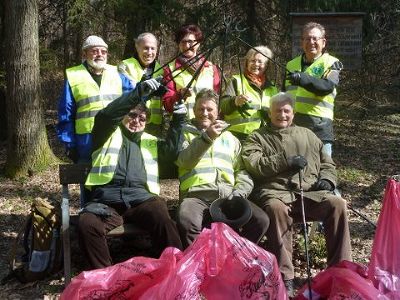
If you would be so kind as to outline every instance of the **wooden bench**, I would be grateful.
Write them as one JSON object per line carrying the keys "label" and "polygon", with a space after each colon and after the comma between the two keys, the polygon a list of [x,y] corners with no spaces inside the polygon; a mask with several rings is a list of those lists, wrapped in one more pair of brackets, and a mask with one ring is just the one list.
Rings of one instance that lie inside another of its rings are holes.
{"label": "wooden bench", "polygon": [[[59,180],[62,187],[62,201],[61,205],[62,219],[62,237],[64,256],[64,267],[65,285],[68,285],[71,280],[71,255],[70,232],[70,201],[69,184],[79,184],[85,182],[87,175],[90,170],[90,164],[59,164]],[[124,224],[108,232],[107,236],[112,237],[120,237],[126,235],[149,235],[148,232],[132,224]]]}

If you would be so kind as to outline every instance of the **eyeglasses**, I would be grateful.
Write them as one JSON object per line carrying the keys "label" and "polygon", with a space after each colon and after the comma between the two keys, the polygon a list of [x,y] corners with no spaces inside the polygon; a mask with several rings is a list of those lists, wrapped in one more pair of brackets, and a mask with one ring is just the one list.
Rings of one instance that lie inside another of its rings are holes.
{"label": "eyeglasses", "polygon": [[197,40],[181,40],[180,43],[183,44],[190,44],[188,45],[192,46],[198,42]]}
{"label": "eyeglasses", "polygon": [[105,49],[93,48],[88,50],[90,54],[94,55],[98,54],[105,55],[108,53],[108,50]]}
{"label": "eyeglasses", "polygon": [[324,37],[318,37],[312,36],[310,37],[303,37],[302,40],[306,42],[316,42],[322,39],[324,39]]}
{"label": "eyeglasses", "polygon": [[129,114],[128,112],[128,117],[132,119],[139,119],[137,120],[141,123],[145,123],[147,118],[146,117],[145,115],[142,115],[135,112],[130,112]]}

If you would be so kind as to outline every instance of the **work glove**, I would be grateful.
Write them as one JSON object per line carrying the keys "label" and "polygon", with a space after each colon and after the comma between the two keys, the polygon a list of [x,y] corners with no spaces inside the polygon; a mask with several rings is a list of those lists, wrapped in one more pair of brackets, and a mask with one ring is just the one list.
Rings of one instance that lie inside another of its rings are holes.
{"label": "work glove", "polygon": [[292,156],[287,159],[288,166],[292,169],[298,171],[305,168],[306,165],[307,167],[307,161],[305,157],[300,155],[295,155],[297,156]]}
{"label": "work glove", "polygon": [[299,86],[302,76],[304,76],[304,73],[300,72],[290,72],[288,75],[287,79],[289,80],[292,85]]}
{"label": "work glove", "polygon": [[247,102],[245,103],[241,106],[237,108],[238,112],[241,114],[242,118],[246,119],[247,118],[252,115],[247,111],[252,108],[250,106]]}
{"label": "work glove", "polygon": [[148,97],[155,92],[160,88],[161,84],[162,77],[159,77],[155,79],[154,78],[143,81],[138,84],[139,92],[140,96],[143,97]]}
{"label": "work glove", "polygon": [[73,147],[71,148],[67,148],[66,151],[66,155],[72,162],[77,163],[79,158],[79,154],[77,148]]}
{"label": "work glove", "polygon": [[173,107],[173,113],[175,114],[182,115],[186,115],[187,113],[187,108],[185,104],[180,102],[176,102]]}
{"label": "work glove", "polygon": [[151,75],[147,74],[143,74],[142,78],[141,78],[140,82],[143,82],[147,80],[152,79]]}
{"label": "work glove", "polygon": [[315,191],[321,190],[325,190],[332,191],[334,188],[333,184],[329,181],[325,179],[321,179],[312,185],[312,186],[310,190]]}

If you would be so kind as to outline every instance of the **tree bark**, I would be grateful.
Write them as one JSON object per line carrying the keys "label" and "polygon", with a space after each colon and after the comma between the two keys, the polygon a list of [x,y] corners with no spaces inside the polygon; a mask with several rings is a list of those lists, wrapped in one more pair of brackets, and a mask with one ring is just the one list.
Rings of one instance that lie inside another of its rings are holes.
{"label": "tree bark", "polygon": [[5,4],[6,48],[6,75],[7,91],[6,95],[8,122],[8,136],[7,157],[5,169],[5,173],[8,177],[15,178],[22,177],[44,169],[56,159],[48,144],[47,136],[43,112],[43,107],[40,95],[40,78],[38,24],[38,5],[37,0],[6,0]]}

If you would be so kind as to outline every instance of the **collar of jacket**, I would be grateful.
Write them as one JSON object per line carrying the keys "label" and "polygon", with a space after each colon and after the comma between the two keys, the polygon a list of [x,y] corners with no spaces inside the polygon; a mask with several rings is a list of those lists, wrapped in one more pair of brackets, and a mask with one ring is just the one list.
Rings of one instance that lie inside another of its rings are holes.
{"label": "collar of jacket", "polygon": [[192,118],[191,123],[187,123],[183,125],[183,130],[190,133],[197,135],[200,135],[206,130],[202,129],[203,130],[198,129],[195,125],[196,122],[194,118],[193,120]]}
{"label": "collar of jacket", "polygon": [[143,134],[143,131],[137,132],[131,132],[123,125],[121,125],[120,127],[123,135],[125,137],[130,141],[137,143],[135,144],[140,144],[141,135]]}
{"label": "collar of jacket", "polygon": [[293,124],[288,127],[283,128],[279,128],[275,127],[272,125],[265,127],[267,131],[272,133],[277,134],[285,133],[285,131],[287,131],[291,130],[297,126],[294,124]]}

